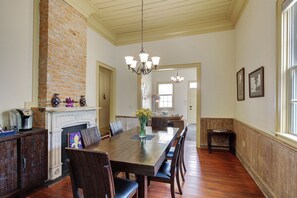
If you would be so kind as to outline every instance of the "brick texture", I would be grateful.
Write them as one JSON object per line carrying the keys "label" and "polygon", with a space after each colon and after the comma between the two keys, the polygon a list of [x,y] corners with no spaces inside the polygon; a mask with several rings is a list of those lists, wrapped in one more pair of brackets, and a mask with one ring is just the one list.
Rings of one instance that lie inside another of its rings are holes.
{"label": "brick texture", "polygon": [[59,93],[61,100],[65,101],[65,98],[70,97],[77,101],[80,97],[80,95],[85,95],[86,83],[86,37],[87,23],[85,18],[63,0],[40,0],[40,55],[39,78],[39,106],[41,107],[50,106],[51,99],[54,93]]}
{"label": "brick texture", "polygon": [[[45,116],[39,115],[45,112],[43,111],[38,111],[42,108],[51,106],[51,100],[54,93],[59,93],[60,98],[63,102],[68,97],[70,97],[76,101],[78,101],[81,95],[85,95],[86,89],[86,37],[87,23],[86,18],[68,4],[62,0],[40,0],[40,41],[39,64],[39,88],[38,105],[40,108],[34,110],[34,126],[44,123]],[[62,106],[66,104],[61,104]]]}

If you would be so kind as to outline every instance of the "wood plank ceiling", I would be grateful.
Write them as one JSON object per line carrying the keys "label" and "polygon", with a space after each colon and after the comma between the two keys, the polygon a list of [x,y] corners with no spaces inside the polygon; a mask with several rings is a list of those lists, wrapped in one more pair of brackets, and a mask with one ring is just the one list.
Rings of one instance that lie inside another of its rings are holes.
{"label": "wood plank ceiling", "polygon": [[[192,35],[233,29],[248,0],[144,0],[144,41],[151,41],[158,40],[180,36]],[[87,15],[89,26],[116,45],[122,45],[140,42],[141,24],[141,0],[84,0],[83,2],[89,5],[82,5],[81,0],[65,0],[77,6],[74,7],[80,6],[80,10],[84,10]]]}

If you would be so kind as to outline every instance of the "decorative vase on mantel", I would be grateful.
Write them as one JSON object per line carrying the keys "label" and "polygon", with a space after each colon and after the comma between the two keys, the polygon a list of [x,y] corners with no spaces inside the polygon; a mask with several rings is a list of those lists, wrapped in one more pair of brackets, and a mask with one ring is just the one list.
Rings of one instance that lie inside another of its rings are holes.
{"label": "decorative vase on mantel", "polygon": [[59,97],[59,94],[58,93],[54,93],[54,94],[51,101],[52,107],[59,107],[59,105],[61,101]]}
{"label": "decorative vase on mantel", "polygon": [[87,106],[86,103],[86,99],[84,95],[81,95],[79,102],[80,106],[83,107]]}

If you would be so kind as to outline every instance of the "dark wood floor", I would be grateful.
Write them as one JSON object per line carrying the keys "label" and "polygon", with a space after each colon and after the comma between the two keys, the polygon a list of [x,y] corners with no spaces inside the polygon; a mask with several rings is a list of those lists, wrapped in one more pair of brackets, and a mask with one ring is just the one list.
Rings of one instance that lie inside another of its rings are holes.
{"label": "dark wood floor", "polygon": [[[254,198],[259,197],[264,197],[264,196],[256,184],[248,173],[241,164],[237,157],[227,151],[215,150],[210,155],[206,149],[196,149],[194,141],[186,141],[185,154],[187,171],[185,181],[183,185],[183,195],[176,194],[177,198],[181,197],[192,198],[226,198],[224,197],[233,198],[241,198],[250,197]],[[49,187],[44,187],[39,189],[27,196],[29,198],[68,198],[72,197],[71,185],[69,177],[66,177],[65,179]],[[169,184],[158,183],[156,182],[151,182],[151,185],[148,189],[148,198],[170,198],[170,189]]]}

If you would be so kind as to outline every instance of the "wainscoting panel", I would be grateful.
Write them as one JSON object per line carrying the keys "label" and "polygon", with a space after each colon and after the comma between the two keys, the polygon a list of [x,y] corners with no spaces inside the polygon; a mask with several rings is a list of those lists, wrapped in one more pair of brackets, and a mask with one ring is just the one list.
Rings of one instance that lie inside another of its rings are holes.
{"label": "wainscoting panel", "polygon": [[[200,136],[201,140],[200,141],[202,149],[203,147],[207,147],[207,130],[210,129],[226,129],[234,131],[233,130],[233,119],[231,118],[201,118],[201,126],[200,130],[201,132]],[[227,145],[228,144],[228,140],[224,139],[226,138],[214,137],[213,142],[213,144]]]}
{"label": "wainscoting panel", "polygon": [[268,197],[282,197],[291,198],[296,197],[297,193],[296,183],[297,179],[297,148],[294,147],[276,138],[273,133],[269,134],[258,130],[239,121],[234,120],[234,131],[236,134],[236,153],[238,157],[254,179],[263,192]]}

